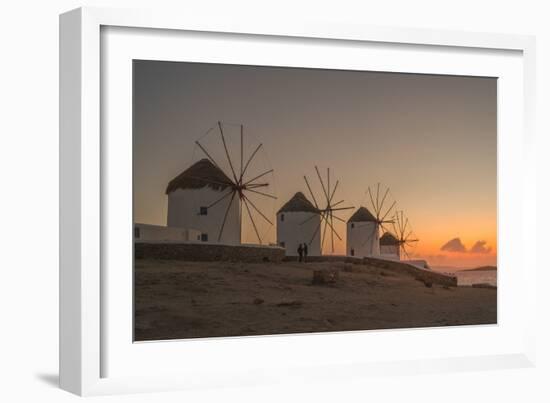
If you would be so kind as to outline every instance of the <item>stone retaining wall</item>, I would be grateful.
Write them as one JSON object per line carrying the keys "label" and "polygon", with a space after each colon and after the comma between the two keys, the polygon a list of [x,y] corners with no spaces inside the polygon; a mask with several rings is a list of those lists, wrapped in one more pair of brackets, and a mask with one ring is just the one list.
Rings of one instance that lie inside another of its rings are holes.
{"label": "stone retaining wall", "polygon": [[[388,260],[368,257],[363,258],[346,256],[308,256],[307,261],[310,262],[340,262],[364,265],[407,273],[419,281],[453,287],[457,287],[457,278],[454,276],[437,272],[427,269],[423,269],[405,262]],[[284,261],[296,261],[297,257],[286,257]]]}
{"label": "stone retaining wall", "polygon": [[252,262],[279,262],[283,260],[284,256],[284,249],[279,247],[235,245],[237,246],[227,245],[196,243],[160,243],[136,242],[134,246],[135,259],[149,259],[199,261],[229,261]]}

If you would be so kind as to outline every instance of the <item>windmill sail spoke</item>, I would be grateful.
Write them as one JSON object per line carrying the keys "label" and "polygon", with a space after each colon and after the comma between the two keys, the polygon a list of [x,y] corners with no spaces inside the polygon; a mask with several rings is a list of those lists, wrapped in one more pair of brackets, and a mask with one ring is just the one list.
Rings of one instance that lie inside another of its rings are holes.
{"label": "windmill sail spoke", "polygon": [[318,209],[319,207],[317,203],[316,199],[312,191],[306,176],[304,176],[304,179],[306,183],[307,187],[314,202],[316,208]]}
{"label": "windmill sail spoke", "polygon": [[241,182],[247,170],[249,165],[253,159],[256,154],[262,146],[262,144],[260,143],[251,155],[247,161],[244,167],[241,175],[240,180]]}
{"label": "windmill sail spoke", "polygon": [[370,185],[368,188],[368,192],[372,207],[375,208],[375,205],[374,200],[372,195]]}
{"label": "windmill sail spoke", "polygon": [[221,240],[222,235],[223,231],[227,218],[229,212],[232,204],[235,197],[236,192],[233,192],[229,203],[227,207],[219,233],[218,238],[218,242],[222,241]]}
{"label": "windmill sail spoke", "polygon": [[334,231],[334,233],[339,240],[343,240],[342,239],[334,227],[329,220],[330,218],[330,213],[327,213],[324,218],[325,221],[331,230],[332,231]]}
{"label": "windmill sail spoke", "polygon": [[271,184],[268,183],[253,183],[246,186],[246,189],[254,188],[267,187]]}
{"label": "windmill sail spoke", "polygon": [[344,202],[344,200],[340,200],[340,201],[331,205],[332,209],[333,208]]}
{"label": "windmill sail spoke", "polygon": [[198,141],[195,141],[196,145],[200,148],[210,161],[218,168],[223,171],[217,163],[213,158],[208,152],[204,146]]}
{"label": "windmill sail spoke", "polygon": [[322,187],[323,191],[324,194],[328,205],[329,203],[329,197],[322,179],[318,168],[316,165],[315,168],[317,175]]}
{"label": "windmill sail spoke", "polygon": [[[320,229],[321,225],[323,221],[322,216],[323,218],[323,214],[321,214],[321,219],[320,219],[318,224],[313,234],[311,239],[308,244],[311,245],[311,244],[315,238]],[[315,215],[314,217],[316,217]]]}
{"label": "windmill sail spoke", "polygon": [[240,172],[239,181],[242,181],[243,171],[243,158],[244,152],[243,137],[243,133],[244,129],[242,123],[240,126]]}
{"label": "windmill sail spoke", "polygon": [[[366,238],[364,242],[363,242],[361,246],[365,246],[370,240],[372,243],[372,238],[374,237],[376,229],[376,227],[375,225],[372,229],[370,236]],[[367,226],[365,225],[361,226],[359,227],[362,227]],[[372,254],[372,249],[371,252]]]}
{"label": "windmill sail spoke", "polygon": [[252,224],[257,237],[260,244],[262,244],[262,241],[255,222],[253,218],[249,207],[246,199],[243,199],[244,204]]}
{"label": "windmill sail spoke", "polygon": [[380,223],[379,224],[380,227],[384,233],[386,232],[390,232],[383,224],[382,222]]}
{"label": "windmill sail spoke", "polygon": [[410,256],[405,246],[404,245],[402,249],[404,253],[407,258],[407,260],[410,260]]}
{"label": "windmill sail spoke", "polygon": [[244,199],[252,206],[254,210],[264,218],[270,225],[273,225],[273,222],[266,217],[256,206],[247,196],[243,194]]}
{"label": "windmill sail spoke", "polygon": [[[330,197],[330,200],[328,201],[332,202],[332,200],[336,192],[336,190],[339,184],[339,180],[337,180],[334,188]],[[343,202],[343,201],[344,200],[340,201]],[[334,207],[334,205],[331,206]]]}
{"label": "windmill sail spoke", "polygon": [[379,205],[379,199],[380,183],[378,183],[377,186],[376,201],[376,203],[375,212],[378,219],[379,217],[380,210]]}
{"label": "windmill sail spoke", "polygon": [[325,214],[324,219],[324,227],[321,242],[321,251],[323,250],[325,241],[327,226],[328,220]]}
{"label": "windmill sail spoke", "polygon": [[233,190],[231,191],[226,193],[215,201],[209,205],[207,206],[207,210],[213,207],[219,203],[223,200],[230,195],[235,193],[235,191]]}
{"label": "windmill sail spoke", "polygon": [[232,161],[230,157],[229,152],[227,147],[223,130],[222,125],[220,121],[218,121],[218,126],[219,128],[222,141],[226,156],[235,182],[236,183],[240,182],[237,178],[235,171],[233,167]]}
{"label": "windmill sail spoke", "polygon": [[334,229],[332,217],[332,210],[330,213],[330,229],[333,231],[330,231],[330,241],[332,245],[332,253],[334,253],[334,233],[336,232]]}
{"label": "windmill sail spoke", "polygon": [[390,223],[392,224],[393,232],[395,235],[399,237],[399,233],[396,226],[395,222]]}
{"label": "windmill sail spoke", "polygon": [[382,199],[380,203],[380,210],[382,211],[384,204],[386,198],[389,192],[389,188],[387,188]]}
{"label": "windmill sail spoke", "polygon": [[273,172],[275,170],[271,169],[267,171],[266,171],[259,175],[251,179],[244,183],[244,185],[248,185],[250,183],[266,175]]}
{"label": "windmill sail spoke", "polygon": [[332,216],[333,218],[338,220],[344,223],[346,223],[346,221],[339,217],[334,214],[332,214]]}
{"label": "windmill sail spoke", "polygon": [[353,209],[356,207],[350,206],[352,207],[348,207],[334,208],[329,209],[332,211],[336,211],[345,210]]}
{"label": "windmill sail spoke", "polygon": [[385,219],[391,211],[394,206],[395,206],[396,203],[395,200],[387,211],[383,216],[381,219],[381,221],[384,221]]}
{"label": "windmill sail spoke", "polygon": [[225,182],[217,181],[205,178],[193,176],[187,176],[188,178],[203,182],[207,183],[214,184],[226,187],[231,186],[229,187],[233,187],[233,183],[229,182]]}
{"label": "windmill sail spoke", "polygon": [[247,188],[246,191],[247,191],[259,194],[263,196],[269,197],[273,199],[277,199],[277,197],[273,195],[262,192],[252,189]]}
{"label": "windmill sail spoke", "polygon": [[330,201],[331,201],[330,197],[331,193],[330,178],[330,169],[331,168],[327,167],[327,204],[330,205]]}
{"label": "windmill sail spoke", "polygon": [[301,225],[302,225],[308,222],[317,217],[317,215],[316,214],[312,214],[310,217],[298,224]]}
{"label": "windmill sail spoke", "polygon": [[397,234],[399,238],[402,238],[402,235],[400,217],[399,212],[396,212],[395,218],[396,226],[396,236]]}

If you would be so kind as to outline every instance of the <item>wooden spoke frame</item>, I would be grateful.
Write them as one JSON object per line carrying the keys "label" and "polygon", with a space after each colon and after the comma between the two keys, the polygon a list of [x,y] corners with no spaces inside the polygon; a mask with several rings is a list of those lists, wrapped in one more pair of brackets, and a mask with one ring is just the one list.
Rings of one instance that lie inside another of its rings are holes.
{"label": "wooden spoke frame", "polygon": [[392,225],[393,229],[393,235],[397,238],[400,255],[403,254],[409,261],[411,257],[410,255],[411,251],[416,245],[419,240],[415,235],[410,225],[409,220],[405,215],[404,217],[404,213],[401,209],[401,211],[396,211]]}
{"label": "wooden spoke frame", "polygon": [[[389,232],[387,228],[386,224],[392,224],[394,223],[393,219],[388,220],[386,219],[396,205],[396,201],[390,201],[387,196],[391,196],[390,188],[385,186],[378,182],[372,189],[368,186],[366,193],[370,202],[368,210],[375,216],[375,223],[371,235],[365,239],[363,246],[373,239],[377,233],[380,234],[380,228],[384,232]],[[390,205],[388,209],[386,203]]]}
{"label": "wooden spoke frame", "polygon": [[[244,126],[240,124],[240,152],[238,157],[239,165],[237,172],[230,154],[224,131],[224,125],[221,121],[217,121],[217,126],[224,154],[229,167],[229,176],[224,170],[220,164],[214,159],[208,149],[197,140],[195,143],[201,151],[211,163],[223,172],[227,178],[233,178],[227,183],[217,182],[209,179],[195,178],[209,184],[213,184],[228,187],[230,190],[208,206],[207,208],[211,208],[216,206],[222,201],[230,196],[230,201],[226,208],[220,227],[217,239],[219,243],[221,240],[229,212],[234,201],[237,200],[239,204],[241,225],[242,232],[243,208],[244,205],[259,243],[262,244],[262,239],[254,217],[255,213],[272,227],[273,223],[267,216],[251,199],[247,194],[249,192],[266,198],[277,199],[276,195],[260,191],[257,189],[269,187],[270,183],[265,180],[266,175],[273,173],[273,168],[247,179],[247,172],[257,155],[258,151],[262,148],[261,142],[247,158],[245,158],[244,147]],[[212,132],[215,128],[210,128],[206,134]],[[262,182],[256,182],[261,178]]]}
{"label": "wooden spoke frame", "polygon": [[[345,200],[340,200],[334,204],[333,200],[340,183],[338,179],[332,187],[331,182],[330,168],[327,168],[325,181],[318,167],[314,166],[316,174],[319,181],[322,194],[320,199],[322,203],[318,203],[309,180],[305,175],[303,177],[320,219],[318,224],[308,244],[311,244],[319,232],[321,235],[320,252],[322,253],[326,243],[330,237],[330,245],[332,253],[335,251],[334,240],[335,235],[338,240],[342,240],[334,225],[335,220],[346,222],[342,218],[337,216],[335,212],[354,209],[354,206],[344,207],[335,207],[342,204]],[[301,225],[308,222],[316,216],[314,215],[302,222]]]}

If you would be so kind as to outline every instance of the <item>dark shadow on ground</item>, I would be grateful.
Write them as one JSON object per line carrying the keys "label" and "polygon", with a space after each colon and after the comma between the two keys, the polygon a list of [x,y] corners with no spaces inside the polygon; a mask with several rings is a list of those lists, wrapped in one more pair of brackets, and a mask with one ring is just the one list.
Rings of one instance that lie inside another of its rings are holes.
{"label": "dark shadow on ground", "polygon": [[46,373],[40,373],[35,375],[37,379],[38,379],[47,384],[54,387],[59,387],[59,376],[58,374]]}

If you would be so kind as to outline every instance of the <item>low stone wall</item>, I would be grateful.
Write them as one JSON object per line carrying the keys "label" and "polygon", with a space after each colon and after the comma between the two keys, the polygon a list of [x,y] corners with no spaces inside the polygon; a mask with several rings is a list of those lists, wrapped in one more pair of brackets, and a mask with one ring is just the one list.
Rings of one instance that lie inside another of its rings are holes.
{"label": "low stone wall", "polygon": [[453,287],[457,287],[457,280],[456,276],[441,273],[428,269],[422,269],[416,266],[404,262],[392,261],[367,257],[362,260],[368,265],[381,268],[405,272],[416,278],[418,280],[426,283],[430,283]]}
{"label": "low stone wall", "polygon": [[185,260],[186,261],[228,261],[251,262],[279,262],[283,260],[284,256],[284,249],[279,247],[235,245],[227,245],[196,243],[181,243],[171,242],[167,243],[157,242],[153,243],[143,242],[136,242],[134,246],[135,259]]}
{"label": "low stone wall", "polygon": [[[422,269],[406,262],[381,259],[368,257],[363,258],[346,256],[336,256],[308,256],[307,261],[310,262],[340,262],[356,264],[402,272],[409,274],[419,281],[452,287],[457,287],[457,278],[454,276],[437,272],[427,269]],[[297,257],[285,257],[284,261],[296,261]]]}

